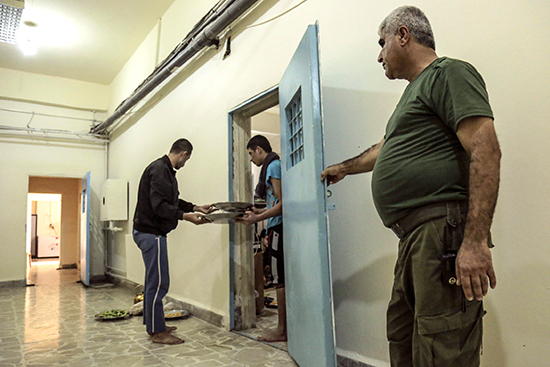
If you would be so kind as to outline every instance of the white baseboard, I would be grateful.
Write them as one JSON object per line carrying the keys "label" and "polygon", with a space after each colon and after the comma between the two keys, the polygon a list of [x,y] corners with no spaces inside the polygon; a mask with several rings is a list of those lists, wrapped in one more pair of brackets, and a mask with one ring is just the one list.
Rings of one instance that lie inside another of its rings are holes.
{"label": "white baseboard", "polygon": [[347,351],[337,347],[338,363],[338,367],[390,367],[390,363],[370,358],[351,351]]}

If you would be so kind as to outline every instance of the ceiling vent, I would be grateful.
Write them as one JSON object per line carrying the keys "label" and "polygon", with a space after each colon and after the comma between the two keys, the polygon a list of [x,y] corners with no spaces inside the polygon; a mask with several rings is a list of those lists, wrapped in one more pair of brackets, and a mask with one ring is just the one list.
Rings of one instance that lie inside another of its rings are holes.
{"label": "ceiling vent", "polygon": [[22,13],[24,6],[24,0],[0,0],[0,41],[15,44],[17,43],[17,33],[21,20]]}

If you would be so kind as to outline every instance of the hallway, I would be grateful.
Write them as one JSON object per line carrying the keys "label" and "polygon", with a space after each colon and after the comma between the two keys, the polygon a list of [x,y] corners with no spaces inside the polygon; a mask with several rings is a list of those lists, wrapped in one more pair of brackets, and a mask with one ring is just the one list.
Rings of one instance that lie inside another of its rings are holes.
{"label": "hallway", "polygon": [[133,303],[134,293],[125,287],[84,288],[79,281],[77,269],[56,270],[57,264],[47,263],[32,266],[31,278],[36,286],[8,288],[0,288],[0,367],[17,366],[77,366],[81,367],[130,366],[234,366],[269,367],[273,366],[290,367],[296,365],[286,352],[214,326],[195,317],[172,321],[168,324],[179,327],[175,334],[184,339],[184,344],[172,346],[153,344],[146,333],[140,316],[120,321],[96,321],[94,315],[106,310],[122,308],[127,310]]}

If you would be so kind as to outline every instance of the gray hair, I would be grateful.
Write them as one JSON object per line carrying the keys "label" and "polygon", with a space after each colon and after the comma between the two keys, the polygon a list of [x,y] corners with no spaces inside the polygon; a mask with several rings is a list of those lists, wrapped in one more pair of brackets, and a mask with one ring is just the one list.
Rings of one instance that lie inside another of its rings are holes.
{"label": "gray hair", "polygon": [[379,29],[379,34],[390,34],[395,35],[401,26],[407,27],[410,33],[416,40],[420,44],[426,46],[435,50],[435,42],[433,32],[429,21],[424,13],[416,7],[412,6],[402,6],[392,11],[381,23]]}

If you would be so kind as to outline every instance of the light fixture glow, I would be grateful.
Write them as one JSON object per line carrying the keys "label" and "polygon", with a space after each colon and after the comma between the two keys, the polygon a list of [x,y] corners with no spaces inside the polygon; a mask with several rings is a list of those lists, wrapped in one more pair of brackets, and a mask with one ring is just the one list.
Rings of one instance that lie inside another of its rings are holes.
{"label": "light fixture glow", "polygon": [[23,47],[23,45],[33,44],[34,48],[45,49],[62,49],[76,43],[81,32],[77,30],[77,26],[62,14],[52,12],[47,9],[40,8],[36,7],[25,9],[23,12],[21,25],[19,31],[18,44]]}
{"label": "light fixture glow", "polygon": [[37,50],[37,37],[36,30],[37,24],[31,21],[24,21],[18,32],[18,39],[17,43],[24,55],[28,56],[32,56],[36,54]]}

